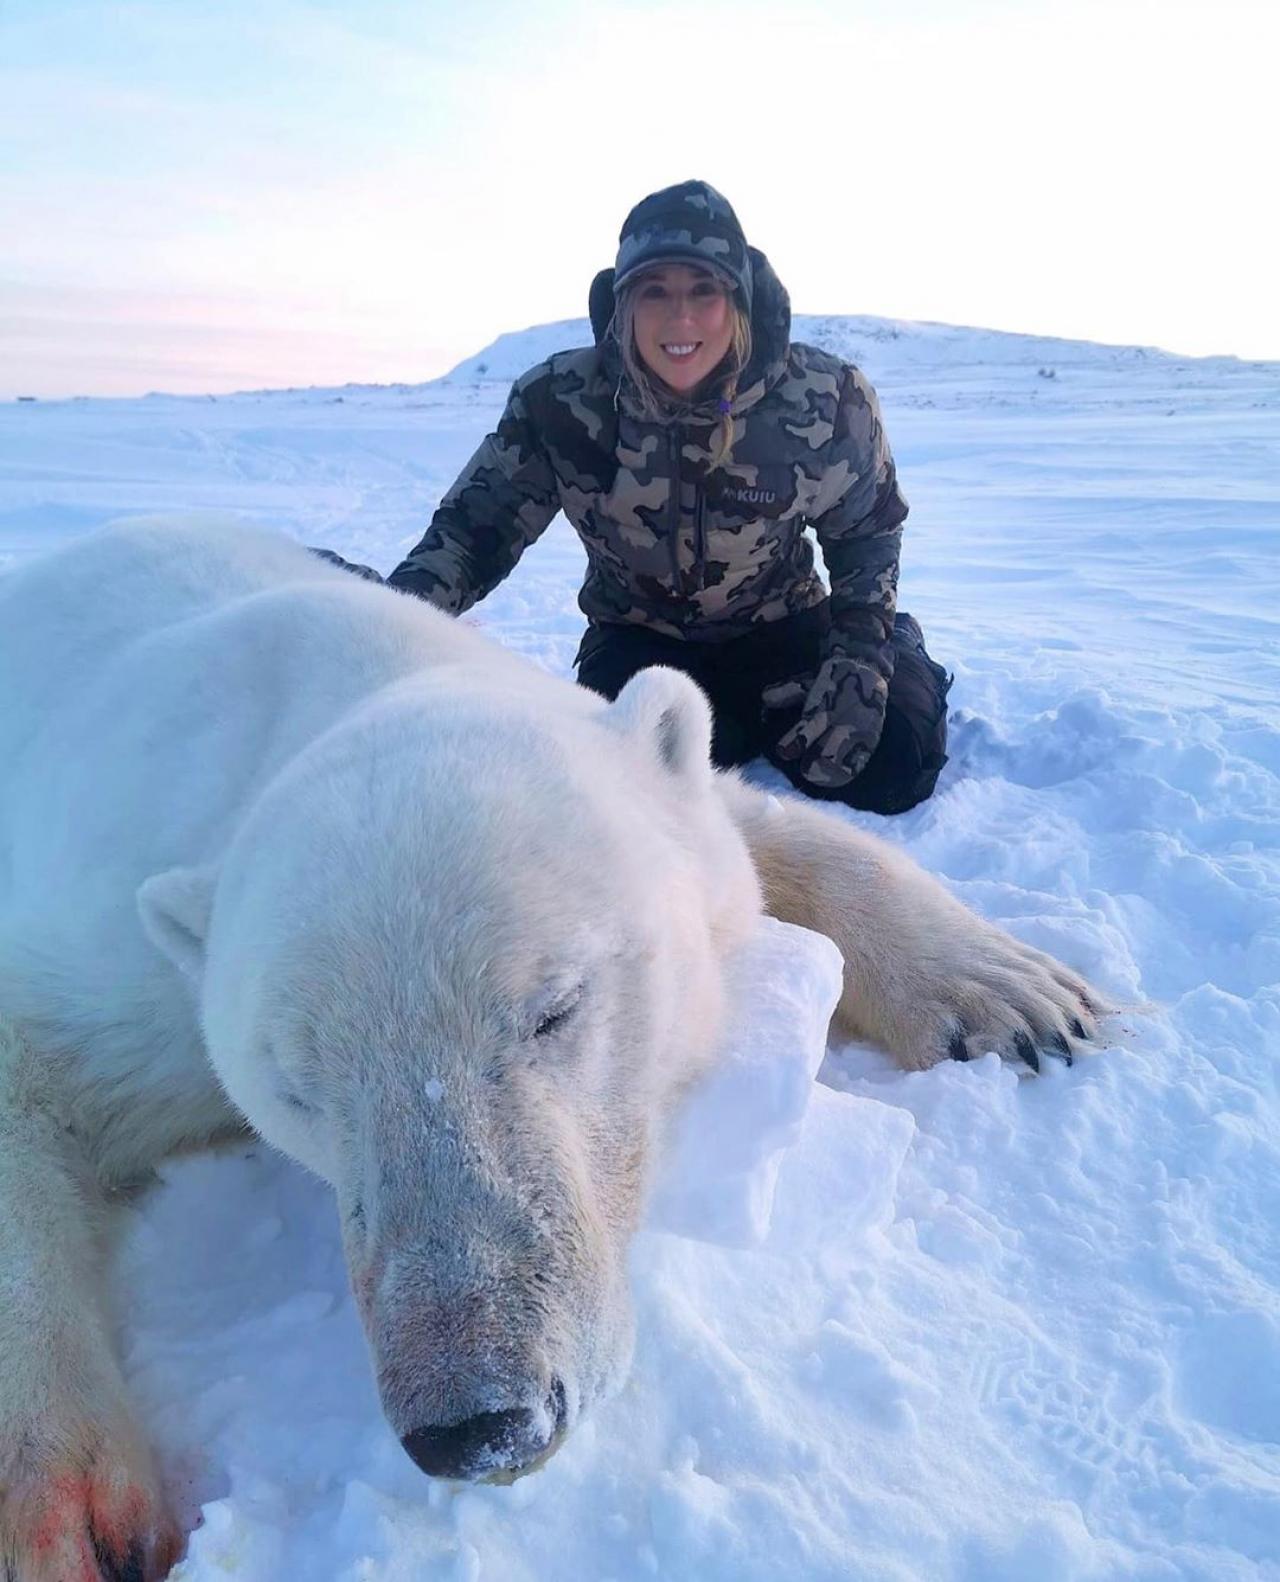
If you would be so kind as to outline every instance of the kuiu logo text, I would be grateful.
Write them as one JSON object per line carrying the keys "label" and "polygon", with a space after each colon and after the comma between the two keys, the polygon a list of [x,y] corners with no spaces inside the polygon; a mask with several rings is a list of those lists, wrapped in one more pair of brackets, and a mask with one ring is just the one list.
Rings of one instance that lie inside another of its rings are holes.
{"label": "kuiu logo text", "polygon": [[721,499],[744,504],[761,505],[775,503],[778,497],[775,491],[756,487],[740,486],[736,487],[728,486],[721,491]]}

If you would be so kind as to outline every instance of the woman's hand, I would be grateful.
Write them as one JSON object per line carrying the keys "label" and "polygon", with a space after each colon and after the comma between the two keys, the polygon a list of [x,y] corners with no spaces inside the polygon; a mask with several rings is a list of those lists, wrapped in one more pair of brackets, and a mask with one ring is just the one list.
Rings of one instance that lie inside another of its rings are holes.
{"label": "woman's hand", "polygon": [[802,777],[812,785],[826,790],[839,790],[851,784],[865,766],[879,740],[885,714],[887,683],[874,668],[837,655],[825,660],[803,694],[798,678],[767,688],[761,697],[766,711],[801,705],[800,719],[778,741],[776,749],[779,758],[798,765]]}

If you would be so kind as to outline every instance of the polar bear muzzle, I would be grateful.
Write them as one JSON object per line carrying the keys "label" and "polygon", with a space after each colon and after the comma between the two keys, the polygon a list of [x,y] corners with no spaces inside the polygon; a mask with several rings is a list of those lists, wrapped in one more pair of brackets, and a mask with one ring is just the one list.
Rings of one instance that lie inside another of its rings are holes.
{"label": "polar bear muzzle", "polygon": [[418,1467],[429,1476],[506,1483],[539,1467],[555,1452],[564,1436],[567,1412],[564,1386],[556,1380],[542,1411],[523,1407],[484,1412],[453,1424],[421,1428],[403,1436],[402,1445]]}

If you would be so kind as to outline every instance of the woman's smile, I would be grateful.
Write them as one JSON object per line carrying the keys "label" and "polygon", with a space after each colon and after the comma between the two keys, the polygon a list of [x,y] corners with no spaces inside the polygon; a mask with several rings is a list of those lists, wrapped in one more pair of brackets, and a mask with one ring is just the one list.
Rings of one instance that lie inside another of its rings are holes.
{"label": "woman's smile", "polygon": [[672,391],[686,396],[720,365],[730,349],[733,331],[729,289],[714,275],[705,269],[675,263],[656,267],[641,280],[637,288],[634,322],[636,349],[647,368]]}

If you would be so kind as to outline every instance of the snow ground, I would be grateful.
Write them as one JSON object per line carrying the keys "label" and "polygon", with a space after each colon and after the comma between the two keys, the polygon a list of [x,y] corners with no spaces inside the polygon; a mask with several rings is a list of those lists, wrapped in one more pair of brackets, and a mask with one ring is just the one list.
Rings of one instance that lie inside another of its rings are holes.
{"label": "snow ground", "polygon": [[[542,1470],[508,1488],[456,1489],[423,1481],[381,1422],[325,1190],[263,1149],[179,1161],[138,1209],[119,1275],[128,1369],[194,1532],[182,1582],[404,1582],[415,1580],[805,1582],[1223,1582],[1280,1574],[1280,367],[862,319],[800,319],[796,333],[858,360],[876,382],[912,509],[901,596],[954,671],[952,758],[932,802],[897,820],[857,817],[942,876],[965,902],[1149,1010],[1121,1018],[1110,1050],[1030,1082],[987,1060],[904,1076],[867,1048],[833,1048],[778,1175],[772,1222],[760,1245],[734,1248],[650,1230],[635,1247],[638,1353],[628,1386]],[[581,321],[504,337],[445,379],[423,386],[0,407],[0,565],[125,512],[214,507],[252,515],[386,569],[409,544],[501,405],[508,379],[551,350],[586,338]],[[475,616],[501,640],[563,673],[577,645],[580,548],[561,520]],[[778,952],[773,988],[786,991],[794,966]]]}

